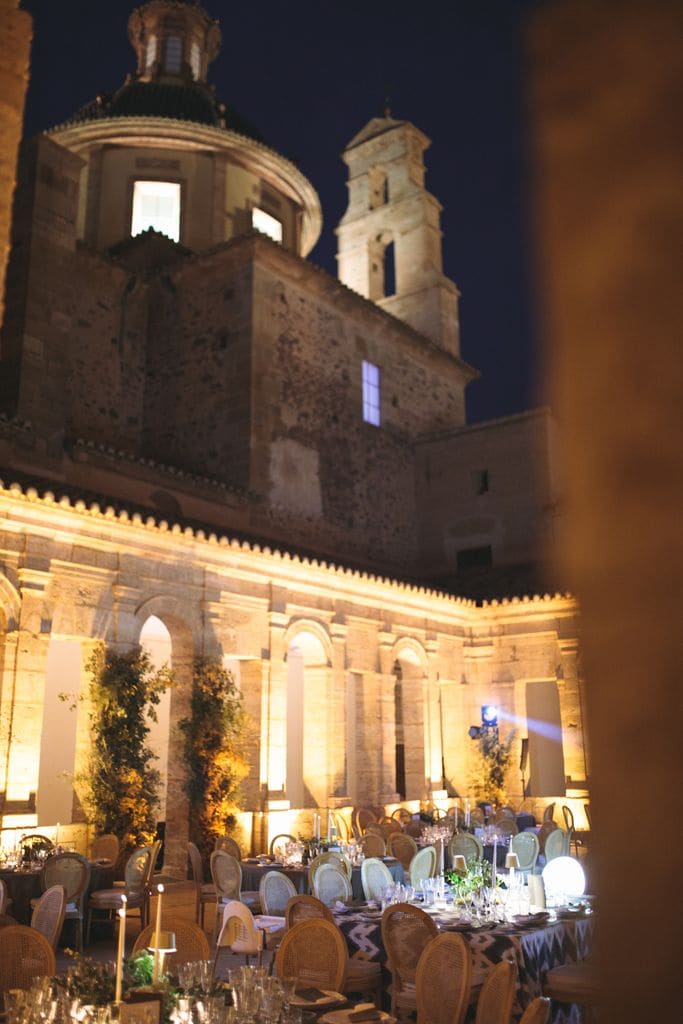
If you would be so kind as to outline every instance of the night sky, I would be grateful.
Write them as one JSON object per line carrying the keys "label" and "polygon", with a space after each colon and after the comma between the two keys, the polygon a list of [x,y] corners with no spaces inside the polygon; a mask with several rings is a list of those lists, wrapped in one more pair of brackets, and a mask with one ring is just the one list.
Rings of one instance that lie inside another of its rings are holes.
{"label": "night sky", "polygon": [[[346,169],[338,154],[371,117],[381,116],[388,95],[392,117],[413,121],[433,142],[427,153],[427,188],[443,203],[444,271],[460,288],[462,357],[481,371],[482,379],[468,388],[468,420],[473,422],[518,412],[545,401],[534,380],[538,338],[531,269],[529,141],[524,89],[524,26],[530,14],[543,0],[399,0],[389,3],[331,0],[250,3],[205,0],[204,7],[222,23],[223,46],[208,75],[220,98],[254,124],[271,146],[296,162],[318,190],[323,208],[324,232],[309,259],[336,276],[334,228],[346,206]],[[127,35],[127,19],[135,0],[22,0],[35,19],[31,77],[27,99],[26,131],[28,135],[62,122],[99,92],[114,91],[136,64]]]}

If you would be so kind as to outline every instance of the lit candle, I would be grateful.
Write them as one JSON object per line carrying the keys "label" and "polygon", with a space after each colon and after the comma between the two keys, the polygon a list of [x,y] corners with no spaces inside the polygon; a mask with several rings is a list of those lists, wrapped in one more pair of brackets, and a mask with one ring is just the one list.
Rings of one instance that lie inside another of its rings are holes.
{"label": "lit candle", "polygon": [[126,910],[127,896],[121,895],[122,907],[118,910],[119,918],[119,928],[116,971],[115,1003],[120,1004],[122,997],[122,978],[126,922]]}
{"label": "lit candle", "polygon": [[469,829],[470,823],[470,803],[469,799],[466,799],[465,804],[465,827]]}
{"label": "lit candle", "polygon": [[153,970],[152,982],[155,984],[159,982],[160,966],[160,952],[161,918],[162,896],[164,889],[163,884],[158,884],[157,889],[158,897],[155,928]]}
{"label": "lit candle", "polygon": [[492,889],[495,898],[497,867],[497,836],[498,835],[494,834],[493,839],[493,851],[492,874]]}
{"label": "lit candle", "polygon": [[57,822],[55,836],[55,846],[58,847],[59,845],[59,836],[60,824],[61,823]]}
{"label": "lit candle", "polygon": [[331,813],[328,809],[327,822],[327,837],[329,841],[332,836],[332,820]]}

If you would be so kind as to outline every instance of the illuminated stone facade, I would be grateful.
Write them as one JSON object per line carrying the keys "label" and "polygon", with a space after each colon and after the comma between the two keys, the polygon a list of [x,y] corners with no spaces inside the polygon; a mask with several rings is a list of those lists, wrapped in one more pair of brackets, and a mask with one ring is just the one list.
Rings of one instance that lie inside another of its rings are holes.
{"label": "illuminated stone facade", "polygon": [[[169,862],[180,870],[187,827],[183,766],[173,725],[185,713],[190,662],[197,653],[221,656],[236,673],[256,730],[245,794],[248,809],[323,807],[427,799],[436,791],[469,792],[472,748],[466,729],[480,720],[480,705],[495,699],[516,736],[509,795],[520,801],[519,748],[528,731],[530,793],[534,798],[583,794],[587,772],[577,651],[576,606],[570,597],[517,597],[478,604],[431,588],[450,585],[454,594],[468,552],[506,568],[541,561],[554,532],[559,486],[554,474],[552,422],[545,410],[473,427],[465,425],[464,390],[476,372],[460,359],[456,287],[442,272],[438,202],[424,189],[424,134],[389,115],[372,120],[349,145],[350,203],[339,229],[340,282],[305,261],[321,227],[316,192],[296,168],[257,139],[205,88],[206,67],[219,48],[219,29],[197,5],[153,0],[130,17],[139,70],[121,89],[28,145],[22,159],[0,360],[0,815],[8,822],[83,819],[70,782],[88,751],[87,698],[69,713],[58,692],[87,696],[85,667],[93,644],[136,645],[150,620],[164,624],[177,685],[171,692],[165,752]],[[179,243],[151,230],[130,238],[134,183],[159,178],[180,185]],[[363,418],[363,364],[380,370],[379,426]],[[250,229],[259,209],[281,225],[281,245]],[[387,250],[394,245],[395,290],[390,289]]]}

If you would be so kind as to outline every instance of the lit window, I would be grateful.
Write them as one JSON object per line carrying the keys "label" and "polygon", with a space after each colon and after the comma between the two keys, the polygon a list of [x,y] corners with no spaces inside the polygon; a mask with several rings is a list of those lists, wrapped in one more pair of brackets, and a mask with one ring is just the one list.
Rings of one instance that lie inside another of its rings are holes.
{"label": "lit window", "polygon": [[169,73],[179,73],[181,69],[182,57],[182,41],[180,37],[174,36],[170,36],[166,38],[165,51],[165,70]]}
{"label": "lit window", "polygon": [[190,56],[190,63],[193,75],[197,81],[200,77],[200,51],[199,44],[195,41],[191,43]]}
{"label": "lit window", "polygon": [[363,361],[362,368],[363,410],[363,417],[364,421],[377,426],[380,426],[380,391],[379,368],[370,362]]}
{"label": "lit window", "polygon": [[265,211],[255,206],[252,210],[252,224],[253,228],[266,235],[278,243],[282,243],[283,231],[282,222]]}
{"label": "lit window", "polygon": [[150,228],[159,232],[178,242],[180,225],[180,183],[141,180],[134,183],[131,234],[134,236]]}
{"label": "lit window", "polygon": [[157,53],[157,39],[156,35],[152,35],[147,39],[145,59],[145,70],[150,71],[156,59]]}

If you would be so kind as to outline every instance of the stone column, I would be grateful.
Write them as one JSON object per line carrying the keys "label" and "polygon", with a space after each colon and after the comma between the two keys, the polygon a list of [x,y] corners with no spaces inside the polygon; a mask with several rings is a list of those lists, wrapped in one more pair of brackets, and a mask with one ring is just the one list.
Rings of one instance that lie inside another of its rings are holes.
{"label": "stone column", "polygon": [[14,658],[10,684],[6,676],[3,698],[2,738],[6,741],[4,815],[35,815],[35,797],[38,787],[42,733],[46,668],[51,626],[45,603],[45,594],[50,578],[49,571],[23,567],[17,570],[21,600],[21,607],[15,647],[11,633],[7,638],[8,655]]}
{"label": "stone column", "polygon": [[285,633],[289,618],[286,613],[272,610],[269,614],[269,649],[268,676],[264,681],[262,705],[261,767],[261,782],[266,786],[269,798],[282,799],[286,790],[287,752],[287,670],[285,642]]}
{"label": "stone column", "polygon": [[425,779],[429,793],[441,790],[443,781],[442,760],[442,727],[439,674],[437,670],[438,658],[438,642],[435,638],[425,641],[428,661],[428,670],[425,682],[425,760]]}
{"label": "stone column", "polygon": [[395,801],[398,797],[396,790],[396,733],[395,692],[396,678],[394,673],[393,654],[395,639],[392,633],[386,631],[378,634],[380,671],[378,677],[380,688],[380,720],[381,724],[380,747],[380,773],[378,799],[384,804]]}
{"label": "stone column", "polygon": [[90,686],[92,679],[90,661],[102,641],[84,638],[81,641],[81,668],[79,693],[75,695],[76,699],[75,715],[77,715],[74,759],[74,784],[72,814],[73,823],[88,822],[88,813],[83,804],[82,786],[80,780],[87,777],[91,743],[90,717],[92,710],[92,702],[90,696]]}
{"label": "stone column", "polygon": [[328,702],[328,720],[329,798],[332,805],[342,806],[346,801],[348,789],[347,770],[347,741],[348,735],[347,714],[346,663],[346,644],[347,626],[335,620],[330,627],[333,650],[330,678],[330,692]]}

